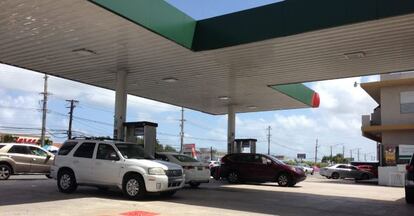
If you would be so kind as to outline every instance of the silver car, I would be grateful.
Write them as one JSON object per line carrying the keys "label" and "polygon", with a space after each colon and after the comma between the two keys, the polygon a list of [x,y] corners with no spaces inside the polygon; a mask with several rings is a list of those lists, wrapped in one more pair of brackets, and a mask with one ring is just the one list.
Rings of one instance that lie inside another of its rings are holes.
{"label": "silver car", "polygon": [[39,147],[39,146],[28,144],[4,143],[0,143],[0,180],[7,180],[11,175],[22,174],[44,174],[50,179],[50,167],[52,164],[54,159],[54,155]]}
{"label": "silver car", "polygon": [[365,180],[370,179],[374,177],[374,174],[371,173],[367,171],[361,170],[356,167],[352,165],[344,164],[337,164],[329,167],[321,168],[320,171],[320,175],[324,176],[329,179],[332,178],[332,179],[347,178],[352,178],[358,180]]}

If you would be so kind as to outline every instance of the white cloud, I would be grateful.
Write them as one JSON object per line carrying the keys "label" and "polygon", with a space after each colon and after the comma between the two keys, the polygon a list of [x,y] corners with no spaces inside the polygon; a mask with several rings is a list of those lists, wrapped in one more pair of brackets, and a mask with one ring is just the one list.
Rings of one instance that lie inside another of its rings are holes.
{"label": "white cloud", "polygon": [[[362,148],[361,152],[375,152],[375,143],[361,136],[361,115],[370,114],[377,105],[361,87],[354,87],[355,82],[360,83],[362,79],[360,78],[343,79],[326,81],[312,83],[311,87],[320,94],[321,102],[320,108],[314,109],[307,109],[284,111],[276,111],[272,118],[257,118],[258,114],[238,114],[236,120],[236,138],[258,138],[258,144],[257,149],[261,152],[267,152],[267,134],[266,127],[271,126],[272,153],[294,156],[301,151],[307,153],[309,158],[313,158],[316,138],[318,138],[321,145],[319,158],[324,154],[329,153],[329,146],[340,143],[344,143],[347,150],[359,147]],[[222,118],[214,131],[209,131],[210,136],[221,134],[223,138],[226,136],[227,118]],[[334,147],[334,153],[338,153],[342,151],[341,147]],[[374,76],[367,79],[371,81],[377,79]],[[287,145],[290,149],[283,147]]]}
{"label": "white cloud", "polygon": [[[112,109],[114,108],[115,95],[114,91],[85,84],[51,76],[48,83],[49,87],[48,91],[51,93],[51,99],[55,98],[63,100],[70,99],[75,99],[80,101],[80,104],[85,103],[104,107]],[[0,85],[3,89],[16,90],[31,93],[37,93],[43,91],[43,74],[7,65],[0,64]],[[171,105],[147,99],[129,95],[128,98],[128,110],[132,112],[142,112],[155,113],[175,111],[179,109],[178,107]]]}

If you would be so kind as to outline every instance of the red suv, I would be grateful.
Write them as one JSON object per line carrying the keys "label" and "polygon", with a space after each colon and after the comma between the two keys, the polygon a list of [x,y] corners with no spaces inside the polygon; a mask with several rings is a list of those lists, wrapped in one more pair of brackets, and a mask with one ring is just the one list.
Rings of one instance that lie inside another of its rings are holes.
{"label": "red suv", "polygon": [[260,154],[253,154],[242,153],[238,154],[229,154],[222,158],[218,175],[222,178],[226,178],[231,183],[236,183],[245,181],[254,182],[277,182],[281,186],[293,186],[297,183],[306,179],[306,175],[302,169],[287,165],[281,161],[272,156]]}

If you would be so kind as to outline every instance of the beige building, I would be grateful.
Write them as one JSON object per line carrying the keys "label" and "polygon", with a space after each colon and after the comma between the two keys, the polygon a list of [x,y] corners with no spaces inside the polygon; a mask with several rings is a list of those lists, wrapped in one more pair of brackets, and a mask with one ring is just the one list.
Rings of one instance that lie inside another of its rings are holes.
{"label": "beige building", "polygon": [[414,151],[414,73],[398,73],[381,75],[381,81],[361,84],[361,86],[379,105],[371,115],[366,115],[362,116],[362,135],[379,143],[378,154],[382,166],[393,166],[397,164],[402,164],[406,163],[409,157]]}

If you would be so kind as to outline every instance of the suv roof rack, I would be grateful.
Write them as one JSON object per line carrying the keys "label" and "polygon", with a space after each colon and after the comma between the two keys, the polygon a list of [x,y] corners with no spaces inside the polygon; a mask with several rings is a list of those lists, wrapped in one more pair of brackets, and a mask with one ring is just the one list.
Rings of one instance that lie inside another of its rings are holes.
{"label": "suv roof rack", "polygon": [[73,137],[72,140],[76,140],[80,139],[87,140],[98,140],[102,141],[106,140],[113,141],[124,141],[120,139],[115,139],[108,137],[89,137],[83,136],[81,137]]}

